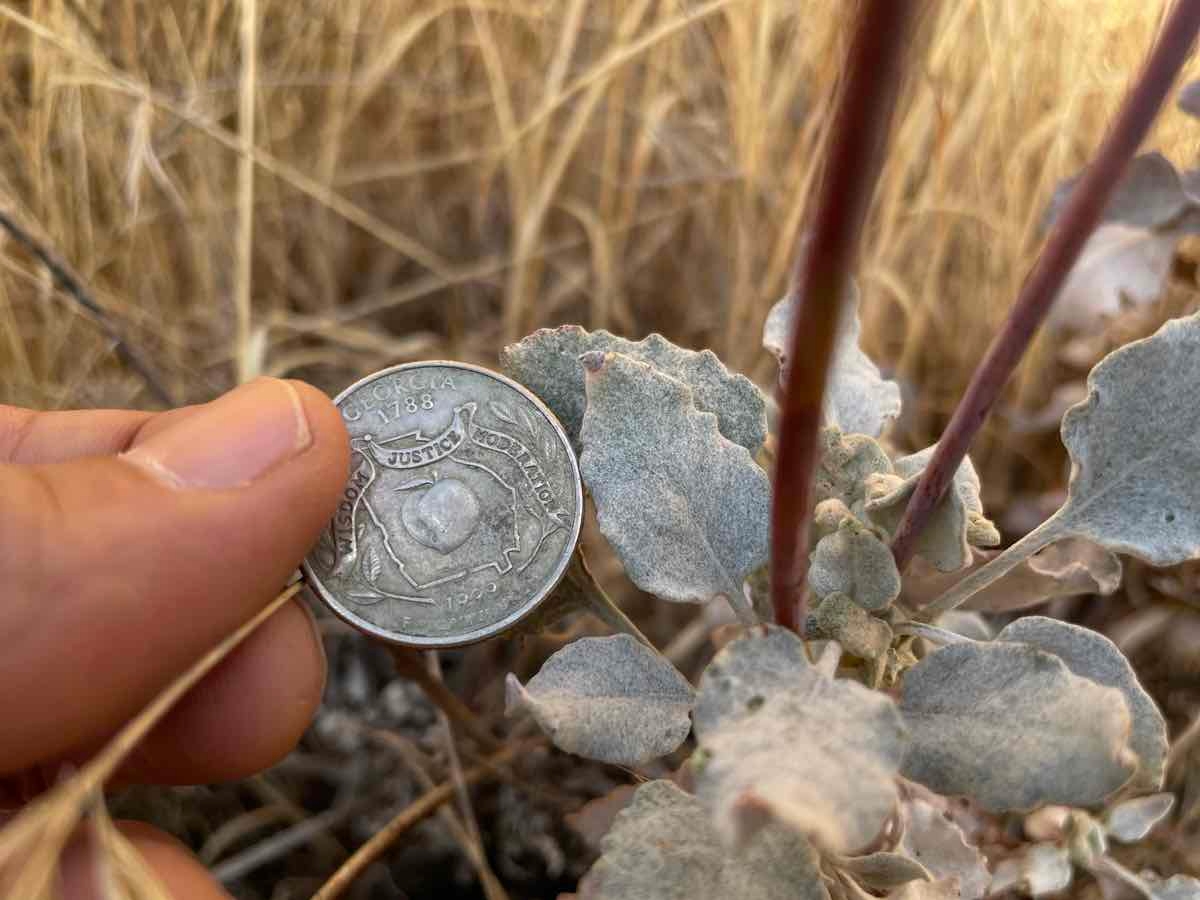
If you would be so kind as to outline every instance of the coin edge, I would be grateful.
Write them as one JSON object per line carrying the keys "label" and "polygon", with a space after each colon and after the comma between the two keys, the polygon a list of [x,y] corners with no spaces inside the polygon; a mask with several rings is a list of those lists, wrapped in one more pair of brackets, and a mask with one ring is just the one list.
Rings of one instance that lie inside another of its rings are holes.
{"label": "coin edge", "polygon": [[339,404],[361,387],[379,379],[409,369],[440,366],[469,370],[494,379],[514,389],[533,404],[552,427],[566,452],[574,478],[576,513],[570,541],[571,550],[563,556],[544,590],[517,612],[497,623],[475,631],[460,639],[414,638],[385,631],[345,608],[322,583],[309,563],[310,550],[305,556],[300,567],[309,588],[334,615],[359,631],[395,646],[418,649],[450,649],[467,646],[500,636],[514,628],[543,604],[562,581],[572,557],[577,550],[583,522],[583,494],[582,477],[575,451],[560,421],[541,399],[525,386],[503,374],[479,365],[445,360],[423,360],[384,368],[359,379],[338,393],[331,401],[341,411]]}

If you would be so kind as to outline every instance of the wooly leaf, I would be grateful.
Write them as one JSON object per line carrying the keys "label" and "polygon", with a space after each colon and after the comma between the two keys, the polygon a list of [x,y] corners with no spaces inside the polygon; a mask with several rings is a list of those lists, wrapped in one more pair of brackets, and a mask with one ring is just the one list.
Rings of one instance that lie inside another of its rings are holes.
{"label": "wooly leaf", "polygon": [[[1195,232],[1200,220],[1200,211],[1188,174],[1182,175],[1158,152],[1135,157],[1115,188],[1098,229],[1090,236],[1054,304],[1048,321],[1051,326],[1081,330],[1094,327],[1097,317],[1119,313],[1126,304],[1141,305],[1155,301],[1162,294],[1179,238],[1184,234]],[[1061,212],[1078,179],[1063,181],[1050,204],[1046,220],[1051,223]]]}
{"label": "wooly leaf", "polygon": [[[893,630],[886,621],[866,611],[845,594],[831,593],[823,598],[805,624],[807,635],[836,641],[850,654],[869,660],[882,660],[893,643]],[[877,667],[874,674],[882,675]],[[872,687],[878,686],[872,681]]]}
{"label": "wooly leaf", "polygon": [[970,609],[992,612],[1011,612],[1035,606],[1052,599],[1090,594],[1109,595],[1116,591],[1122,580],[1122,565],[1120,559],[1102,546],[1083,539],[1068,538],[1046,548],[972,598],[964,605]]}
{"label": "wooly leaf", "polygon": [[1063,419],[1062,437],[1073,462],[1066,504],[1045,522],[927,606],[926,610],[952,610],[1039,550],[1065,537],[1082,537],[1120,553],[1130,553],[1158,567],[1174,565],[1200,555],[1200,491],[1195,473],[1200,470],[1200,405],[1194,402],[1192,386],[1200,382],[1200,315],[1169,321],[1155,335],[1123,346],[1106,357],[1088,374],[1088,400],[1071,408]]}
{"label": "wooly leaf", "polygon": [[1026,810],[1046,802],[1085,807],[1098,804],[1124,784],[1134,772],[1135,760],[1125,746],[1130,732],[1130,715],[1121,692],[1072,673],[1065,661],[1027,644],[966,642],[939,648],[909,670],[905,675],[900,706],[913,736],[912,747],[904,762],[904,775],[946,795],[969,795],[989,811]]}
{"label": "wooly leaf", "polygon": [[[1170,224],[1181,216],[1191,201],[1186,195],[1179,175],[1172,163],[1157,151],[1137,156],[1130,161],[1123,176],[1114,187],[1102,217],[1102,223],[1119,223],[1144,229],[1159,228]],[[1046,215],[1046,226],[1052,225],[1063,210],[1080,177],[1076,176],[1062,182],[1056,190]]]}
{"label": "wooly leaf", "polygon": [[1004,860],[997,865],[989,890],[990,895],[1013,889],[1020,889],[1031,897],[1037,897],[1062,891],[1069,887],[1073,879],[1073,868],[1068,850],[1050,843],[1034,844],[1020,855]]}
{"label": "wooly leaf", "polygon": [[992,626],[981,614],[972,611],[952,610],[940,616],[936,623],[939,627],[952,633],[972,640],[981,641],[991,640],[994,636],[995,630]]}
{"label": "wooly leaf", "polygon": [[1177,97],[1177,105],[1180,110],[1194,117],[1200,117],[1200,80],[1187,83],[1180,91]]}
{"label": "wooly leaf", "polygon": [[[998,545],[1001,539],[997,527],[984,516],[981,495],[981,480],[969,456],[964,456],[952,480],[952,488],[961,499],[967,513],[967,539],[971,545],[979,547],[990,547]],[[897,459],[894,464],[896,474],[906,479],[912,479],[920,476],[931,460],[936,449],[936,444],[915,453]]]}
{"label": "wooly leaf", "polygon": [[731,642],[716,657],[702,676],[693,718],[700,750],[694,760],[697,793],[714,812],[718,832],[730,843],[739,844],[768,822],[779,822],[805,834],[826,849],[841,853],[857,851],[875,838],[896,803],[895,776],[906,747],[905,727],[891,699],[854,682],[832,680],[808,663],[800,638],[789,632],[768,625]]}
{"label": "wooly leaf", "polygon": [[902,806],[903,830],[898,849],[923,865],[935,880],[952,879],[957,883],[961,900],[979,900],[986,891],[991,877],[984,858],[978,848],[969,844],[960,828],[946,817],[933,805],[918,798],[912,798]]}
{"label": "wooly leaf", "polygon": [[695,693],[685,678],[661,656],[627,634],[577,640],[554,653],[524,688],[512,673],[506,678],[508,714],[525,708],[560,749],[600,761],[623,765],[638,765],[676,750],[690,732],[689,714]]}
{"label": "wooly leaf", "polygon": [[[952,483],[967,508],[973,512],[982,513],[981,488],[981,480],[969,456],[965,456],[956,471]],[[936,443],[921,450],[896,459],[894,463],[895,473],[905,479],[920,475],[932,459],[937,447]]]}
{"label": "wooly leaf", "polygon": [[860,515],[866,498],[865,481],[874,473],[892,474],[894,470],[891,459],[881,445],[872,437],[859,434],[848,434],[836,427],[826,427],[820,432],[821,453],[814,479],[814,492],[818,504],[831,500],[838,500],[853,514]]}
{"label": "wooly leaf", "polygon": [[843,523],[857,519],[841,500],[835,498],[831,498],[820,502],[815,507],[813,516],[814,528],[813,534],[817,540],[837,532]]}
{"label": "wooly leaf", "polygon": [[725,645],[705,671],[692,713],[696,737],[701,740],[718,729],[756,715],[766,697],[776,693],[794,690],[800,674],[811,667],[803,644],[791,631],[773,626],[757,628]]}
{"label": "wooly leaf", "polygon": [[646,364],[690,386],[697,409],[717,415],[719,430],[726,438],[756,454],[767,434],[765,397],[755,384],[743,375],[731,373],[711,350],[695,351],[680,348],[656,333],[636,343],[601,330],[591,333],[576,325],[540,330],[501,351],[501,360],[505,372],[537,394],[558,417],[578,453],[586,405],[585,375],[578,358],[591,351],[617,352]]}
{"label": "wooly leaf", "polygon": [[[878,437],[887,425],[899,416],[901,409],[901,391],[896,382],[883,378],[879,368],[860,347],[861,324],[858,313],[858,289],[850,284],[853,301],[844,305],[846,312],[840,326],[829,373],[824,408],[826,422],[847,432]],[[763,330],[763,346],[779,360],[781,381],[785,375],[788,362],[786,356],[795,313],[795,298],[790,294],[775,304],[769,312]]]}
{"label": "wooly leaf", "polygon": [[1108,836],[1121,843],[1134,843],[1143,839],[1170,811],[1174,803],[1174,795],[1169,793],[1157,793],[1124,801],[1115,805],[1106,812],[1103,821],[1104,828]]}
{"label": "wooly leaf", "polygon": [[1025,616],[1005,627],[996,637],[997,641],[1021,643],[1052,654],[1062,660],[1074,674],[1105,686],[1118,689],[1123,695],[1131,717],[1132,731],[1128,740],[1129,748],[1138,758],[1139,768],[1130,785],[1138,789],[1154,791],[1162,787],[1168,745],[1166,723],[1153,700],[1140,684],[1129,662],[1113,642],[1095,631],[1047,617]]}
{"label": "wooly leaf", "polygon": [[880,851],[866,855],[855,857],[837,857],[834,862],[837,867],[854,878],[860,885],[875,890],[889,890],[913,881],[933,881],[932,877],[926,868],[919,862],[900,853]]}
{"label": "wooly leaf", "polygon": [[[979,479],[969,459],[964,459],[955,475],[952,485],[935,508],[927,524],[917,539],[916,553],[940,571],[949,572],[960,570],[971,563],[971,545],[991,546],[999,542],[1000,536],[994,525],[983,516],[979,493]],[[894,474],[879,473],[868,476],[865,482],[866,493],[865,514],[869,521],[891,536],[898,528],[921,473],[932,454],[933,447],[896,461]]]}
{"label": "wooly leaf", "polygon": [[1074,464],[1066,504],[1055,517],[1066,532],[1098,542],[1113,551],[1135,555],[1158,567],[1177,564],[1200,554],[1200,404],[1195,402],[1194,386],[1200,382],[1200,315],[1169,321],[1154,335],[1119,348],[1099,363],[1088,376],[1089,399],[1069,410],[1063,420],[1062,437]]}
{"label": "wooly leaf", "polygon": [[696,410],[691,389],[681,382],[620,353],[585,353],[587,408],[582,427],[581,472],[595,502],[599,526],[620,557],[630,578],[642,589],[669,600],[701,603],[721,594],[733,602],[743,601],[742,580],[766,561],[768,550],[769,479],[754,461],[747,449],[720,436],[715,415]]}
{"label": "wooly leaf", "polygon": [[[1054,599],[1090,594],[1109,595],[1116,591],[1122,580],[1122,565],[1119,558],[1103,547],[1085,539],[1067,538],[1041,550],[969,598],[963,605],[964,609],[993,613],[1013,612],[1034,607]],[[919,608],[989,562],[997,554],[976,549],[969,570],[952,573],[940,573],[922,560],[916,560],[906,573],[901,600],[912,608]]]}
{"label": "wooly leaf", "polygon": [[818,855],[802,836],[779,826],[764,827],[735,854],[722,845],[701,801],[666,780],[654,780],[639,786],[629,806],[618,815],[611,830],[602,841],[603,854],[579,885],[580,900],[695,900],[699,898],[719,898],[731,900],[830,900],[820,877]]}
{"label": "wooly leaf", "polygon": [[837,530],[819,540],[813,553],[808,575],[809,584],[818,596],[823,597],[835,592],[844,594],[864,609],[879,610],[886,608],[900,595],[901,579],[890,547],[873,532],[855,519],[847,518],[842,520]]}
{"label": "wooly leaf", "polygon": [[1047,320],[1049,328],[1083,331],[1094,328],[1100,318],[1116,316],[1128,307],[1151,305],[1163,295],[1181,233],[1175,230],[1153,231],[1140,227],[1117,223],[1101,224],[1087,240],[1056,299]]}
{"label": "wooly leaf", "polygon": [[1189,876],[1181,875],[1175,875],[1163,881],[1152,884],[1151,893],[1152,900],[1200,900],[1200,880]]}

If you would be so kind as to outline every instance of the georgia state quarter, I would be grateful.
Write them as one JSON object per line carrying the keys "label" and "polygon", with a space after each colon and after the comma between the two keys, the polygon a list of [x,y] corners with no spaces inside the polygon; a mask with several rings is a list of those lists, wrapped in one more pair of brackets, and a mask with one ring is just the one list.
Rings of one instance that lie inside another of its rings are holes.
{"label": "georgia state quarter", "polygon": [[460,646],[502,633],[535,609],[560,581],[578,540],[583,508],[579,468],[569,441],[553,414],[524,387],[482,367],[442,361],[406,364],[386,369],[358,381],[335,399],[351,437],[350,475],[334,518],[302,566],[311,586],[336,614],[361,630],[395,644],[431,648]]}

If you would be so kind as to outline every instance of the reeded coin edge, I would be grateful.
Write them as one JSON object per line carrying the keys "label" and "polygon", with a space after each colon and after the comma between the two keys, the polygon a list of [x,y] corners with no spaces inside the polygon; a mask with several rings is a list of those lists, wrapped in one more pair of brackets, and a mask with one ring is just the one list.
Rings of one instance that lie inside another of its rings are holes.
{"label": "reeded coin edge", "polygon": [[573,475],[576,513],[570,539],[571,552],[564,555],[555,569],[544,590],[504,619],[489,626],[451,638],[428,638],[399,634],[385,630],[349,610],[321,582],[309,563],[307,553],[301,567],[307,585],[335,615],[356,629],[392,645],[420,649],[448,649],[470,645],[500,635],[514,627],[539,607],[561,582],[577,546],[583,520],[583,503],[582,480],[576,456],[569,439],[557,418],[541,400],[524,386],[504,375],[482,366],[446,360],[426,360],[388,367],[363,377],[340,392],[332,401],[340,410],[340,403],[360,388],[377,380],[406,370],[440,366],[469,370],[496,380],[514,389],[532,404],[554,430],[565,450]]}

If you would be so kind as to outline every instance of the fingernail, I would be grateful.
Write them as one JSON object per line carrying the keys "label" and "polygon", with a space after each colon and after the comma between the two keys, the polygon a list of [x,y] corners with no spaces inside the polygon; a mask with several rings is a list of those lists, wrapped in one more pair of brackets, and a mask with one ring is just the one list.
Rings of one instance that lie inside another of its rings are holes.
{"label": "fingernail", "polygon": [[172,487],[225,489],[249,484],[267,471],[298,454],[312,443],[311,433],[299,394],[290,382],[264,378],[243,385],[183,418],[122,455]]}

